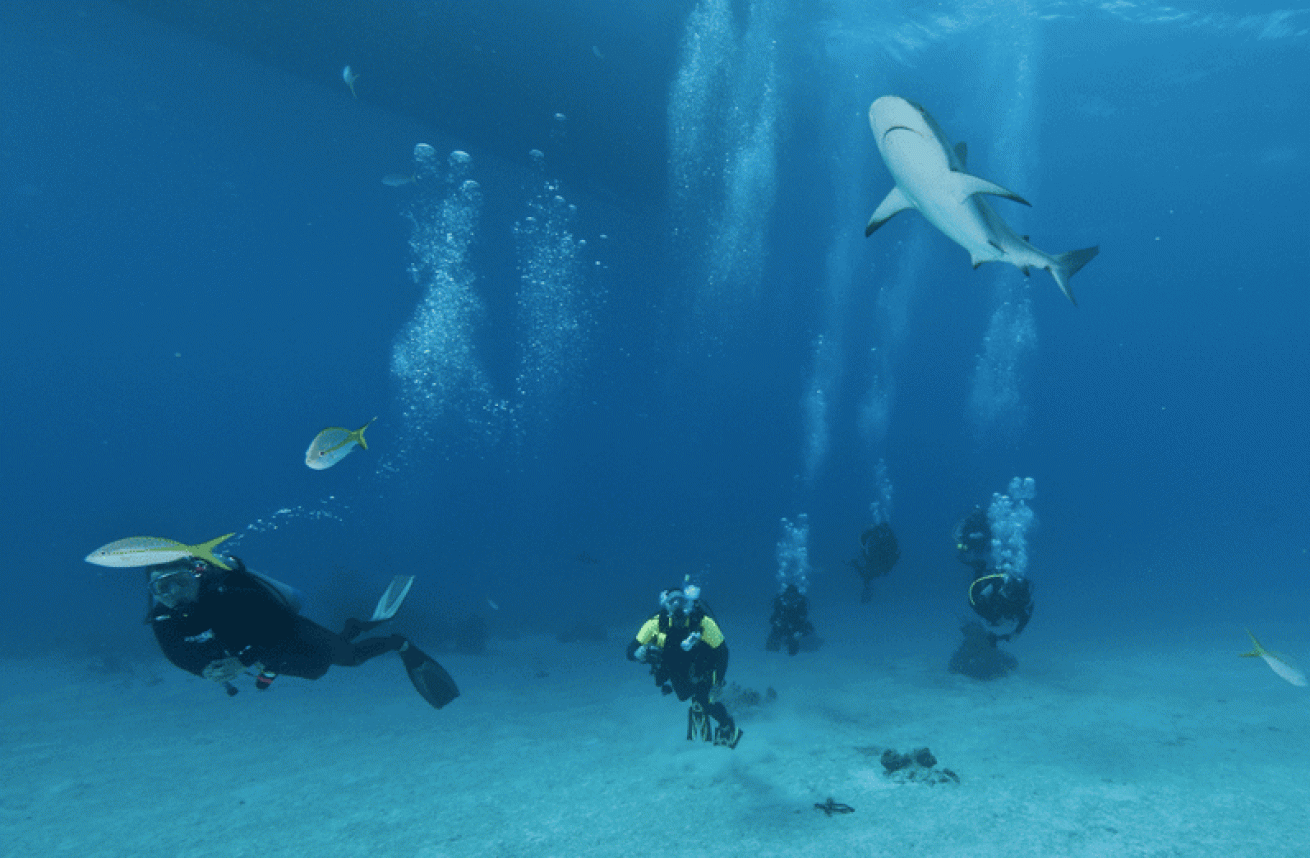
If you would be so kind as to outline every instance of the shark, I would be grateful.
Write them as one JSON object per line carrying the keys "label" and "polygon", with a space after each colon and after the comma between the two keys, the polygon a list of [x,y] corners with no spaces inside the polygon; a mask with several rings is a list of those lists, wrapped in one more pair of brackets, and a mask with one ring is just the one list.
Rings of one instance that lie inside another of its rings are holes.
{"label": "shark", "polygon": [[879,205],[865,227],[866,238],[902,210],[916,209],[938,230],[969,252],[974,269],[986,262],[1007,262],[1028,274],[1033,268],[1049,271],[1064,294],[1076,306],[1068,280],[1099,252],[1099,246],[1050,255],[1030,245],[1027,236],[1018,235],[986,201],[985,196],[996,196],[1031,206],[1024,198],[1006,188],[967,172],[967,148],[964,141],[953,147],[938,124],[922,106],[898,96],[882,96],[872,103],[868,116],[878,149],[896,184]]}

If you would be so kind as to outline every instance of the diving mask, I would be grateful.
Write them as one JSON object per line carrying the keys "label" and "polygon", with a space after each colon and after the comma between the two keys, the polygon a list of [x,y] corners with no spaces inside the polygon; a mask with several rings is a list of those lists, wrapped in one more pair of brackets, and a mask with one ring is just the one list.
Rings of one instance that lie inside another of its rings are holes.
{"label": "diving mask", "polygon": [[684,614],[689,610],[691,602],[681,590],[674,589],[663,591],[660,598],[661,607],[665,609],[670,616],[678,614]]}
{"label": "diving mask", "polygon": [[180,565],[160,567],[153,569],[150,574],[149,588],[152,595],[161,603],[170,608],[174,608],[179,604],[198,601],[201,577],[207,567],[201,560]]}

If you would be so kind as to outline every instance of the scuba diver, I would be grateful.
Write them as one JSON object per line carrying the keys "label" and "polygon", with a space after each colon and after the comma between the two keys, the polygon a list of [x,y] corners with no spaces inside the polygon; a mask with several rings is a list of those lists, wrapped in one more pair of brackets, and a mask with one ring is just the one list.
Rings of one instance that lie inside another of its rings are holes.
{"label": "scuba diver", "polygon": [[955,536],[957,559],[972,568],[974,579],[986,575],[991,564],[991,546],[992,536],[986,510],[976,504],[973,509],[956,527]]}
{"label": "scuba diver", "polygon": [[987,511],[977,505],[957,527],[955,533],[957,558],[972,569],[972,579],[968,590],[969,601],[975,612],[992,628],[1012,622],[1015,626],[1005,634],[987,633],[987,638],[992,645],[1001,640],[1008,641],[1022,632],[1031,618],[1033,611],[1030,581],[1021,575],[999,571],[993,566],[992,547],[993,537]]}
{"label": "scuba diver", "polygon": [[[660,595],[660,611],[644,623],[627,648],[627,659],[648,664],[656,684],[664,695],[675,693],[679,701],[692,699],[688,714],[687,740],[699,738],[731,749],[736,747],[743,734],[723,704],[714,697],[722,687],[728,662],[728,650],[723,634],[699,599],[700,588],[692,583],[664,591]],[[718,723],[711,733],[710,716]]]}
{"label": "scuba diver", "polygon": [[766,644],[767,651],[779,651],[785,640],[789,654],[793,656],[799,651],[801,638],[814,632],[813,626],[808,620],[808,599],[795,583],[788,583],[774,599],[772,614],[770,618],[771,629]]}
{"label": "scuba diver", "polygon": [[861,535],[861,557],[847,562],[859,573],[863,581],[861,603],[868,603],[872,597],[872,581],[889,573],[900,557],[897,539],[889,524],[884,521],[866,528]]}
{"label": "scuba diver", "polygon": [[231,682],[245,672],[256,674],[256,688],[264,691],[280,673],[311,680],[321,678],[331,666],[354,667],[385,653],[397,652],[417,692],[438,710],[459,696],[458,688],[443,667],[399,634],[358,638],[394,616],[413,582],[413,576],[395,576],[369,621],[349,620],[339,635],[300,615],[300,595],[291,587],[248,569],[238,558],[209,554],[211,560],[193,556],[147,566],[151,603],[147,618],[163,653],[176,667],[223,685],[230,697],[239,691]]}

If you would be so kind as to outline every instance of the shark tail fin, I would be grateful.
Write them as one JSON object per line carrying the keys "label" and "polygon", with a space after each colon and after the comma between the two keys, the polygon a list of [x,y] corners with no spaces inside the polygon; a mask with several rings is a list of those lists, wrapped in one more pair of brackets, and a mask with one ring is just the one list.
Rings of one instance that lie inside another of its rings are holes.
{"label": "shark tail fin", "polygon": [[1076,307],[1077,303],[1069,286],[1069,279],[1099,253],[1099,245],[1088,248],[1071,251],[1057,255],[1052,258],[1052,264],[1049,269],[1061,290]]}

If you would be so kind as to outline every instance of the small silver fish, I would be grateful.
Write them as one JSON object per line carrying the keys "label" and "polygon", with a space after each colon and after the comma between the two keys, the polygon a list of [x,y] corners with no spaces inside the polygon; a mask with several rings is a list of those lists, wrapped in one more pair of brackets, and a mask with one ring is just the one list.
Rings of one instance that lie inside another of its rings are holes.
{"label": "small silver fish", "polygon": [[351,431],[341,427],[330,427],[323,430],[314,438],[306,453],[305,462],[308,467],[318,470],[326,469],[334,465],[354,450],[356,444],[367,451],[368,447],[364,437],[364,432],[377,418],[375,417],[359,429]]}
{"label": "small silver fish", "polygon": [[232,568],[213,554],[213,548],[232,537],[234,532],[203,543],[190,545],[164,538],[139,536],[118,540],[95,550],[85,557],[86,562],[112,568],[136,568],[168,563],[190,557],[198,558],[224,569]]}
{"label": "small silver fish", "polygon": [[413,174],[389,173],[382,177],[381,182],[390,187],[400,187],[414,183],[418,180],[418,176]]}
{"label": "small silver fish", "polygon": [[346,65],[343,70],[342,77],[344,81],[348,86],[353,96],[357,99],[357,95],[354,86],[354,84],[358,78],[358,75],[354,73],[349,65]]}

